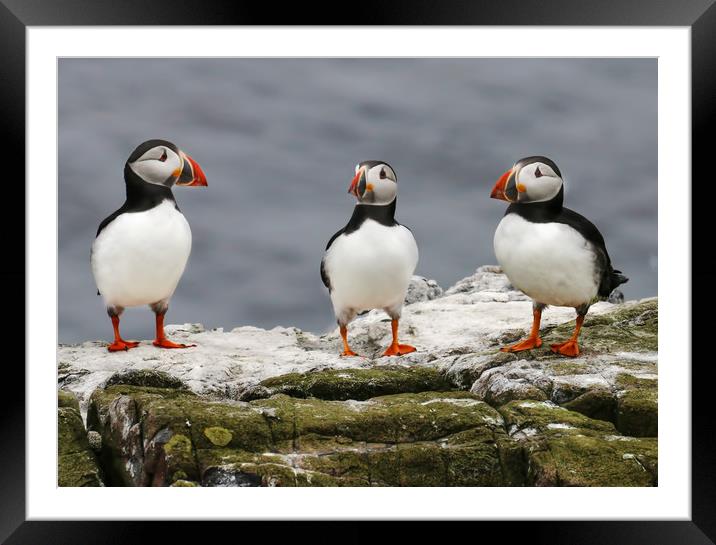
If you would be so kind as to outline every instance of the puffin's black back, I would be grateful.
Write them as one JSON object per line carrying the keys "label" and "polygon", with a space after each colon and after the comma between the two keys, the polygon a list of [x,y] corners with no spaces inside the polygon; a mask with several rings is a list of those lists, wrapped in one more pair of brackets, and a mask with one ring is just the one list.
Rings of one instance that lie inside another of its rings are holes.
{"label": "puffin's black back", "polygon": [[621,274],[621,271],[613,269],[603,236],[592,222],[576,212],[563,206],[564,188],[562,187],[557,195],[549,201],[534,203],[510,203],[504,215],[515,213],[531,223],[560,223],[570,226],[580,233],[584,238],[592,244],[596,252],[598,272],[600,280],[598,294],[599,298],[607,298],[614,289],[620,285],[627,282],[628,278]]}

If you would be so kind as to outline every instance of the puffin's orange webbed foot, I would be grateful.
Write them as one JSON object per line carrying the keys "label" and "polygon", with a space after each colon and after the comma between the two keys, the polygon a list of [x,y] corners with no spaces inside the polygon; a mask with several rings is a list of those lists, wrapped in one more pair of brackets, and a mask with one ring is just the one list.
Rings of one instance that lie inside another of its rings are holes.
{"label": "puffin's orange webbed foot", "polygon": [[340,333],[342,338],[344,350],[340,355],[342,357],[362,357],[350,349],[348,342],[347,335],[347,327],[342,325],[340,327]]}
{"label": "puffin's orange webbed foot", "polygon": [[571,357],[577,357],[580,353],[579,347],[576,340],[569,340],[565,342],[557,344],[552,344],[551,347],[552,352]]}
{"label": "puffin's orange webbed foot", "polygon": [[539,336],[539,330],[543,305],[537,304],[533,308],[533,324],[529,336],[525,339],[513,345],[501,347],[499,351],[506,352],[517,352],[541,347],[542,343],[542,340]]}
{"label": "puffin's orange webbed foot", "polygon": [[195,347],[198,345],[194,344],[189,344],[175,343],[169,340],[165,337],[164,326],[164,314],[156,313],[156,330],[155,339],[152,344],[156,347],[168,349],[179,349]]}
{"label": "puffin's orange webbed foot", "polygon": [[196,344],[189,344],[175,343],[165,338],[163,339],[156,339],[153,341],[153,345],[160,348],[171,349],[178,349],[196,347]]}
{"label": "puffin's orange webbed foot", "polygon": [[499,351],[506,352],[516,352],[521,351],[528,350],[541,347],[542,343],[541,338],[538,337],[534,338],[528,338],[513,345],[501,347]]}
{"label": "puffin's orange webbed foot", "polygon": [[114,331],[114,342],[108,345],[107,349],[111,352],[124,351],[137,347],[140,343],[136,341],[127,341],[121,338],[119,326],[120,320],[118,315],[114,314],[110,316]]}
{"label": "puffin's orange webbed foot", "polygon": [[416,351],[416,348],[410,345],[393,343],[386,350],[383,354],[383,356],[399,356],[414,352]]}
{"label": "puffin's orange webbed foot", "polygon": [[126,341],[119,339],[121,340],[116,340],[112,343],[107,346],[108,351],[112,352],[125,351],[138,346],[140,342],[132,341]]}

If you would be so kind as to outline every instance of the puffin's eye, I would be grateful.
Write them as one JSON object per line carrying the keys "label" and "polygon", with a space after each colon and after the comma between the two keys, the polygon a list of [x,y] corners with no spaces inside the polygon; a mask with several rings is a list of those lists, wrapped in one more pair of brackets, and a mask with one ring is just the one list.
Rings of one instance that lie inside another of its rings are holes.
{"label": "puffin's eye", "polygon": [[164,162],[165,162],[167,158],[167,154],[166,150],[163,150],[162,156],[158,159],[159,161]]}
{"label": "puffin's eye", "polygon": [[385,169],[381,169],[380,174],[380,179],[385,179],[387,177],[386,174]]}
{"label": "puffin's eye", "polygon": [[534,172],[535,178],[537,178],[542,177],[543,175],[540,170],[538,165],[538,167],[535,170],[535,174]]}

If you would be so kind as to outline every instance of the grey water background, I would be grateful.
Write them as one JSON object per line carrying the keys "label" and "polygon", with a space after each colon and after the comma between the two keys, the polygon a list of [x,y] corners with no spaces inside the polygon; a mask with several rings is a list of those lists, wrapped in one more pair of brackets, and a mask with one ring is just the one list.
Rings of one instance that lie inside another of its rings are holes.
{"label": "grey water background", "polygon": [[[435,279],[446,288],[481,265],[496,263],[491,241],[506,204],[488,197],[495,180],[520,157],[538,154],[549,156],[560,166],[566,181],[566,205],[589,217],[604,234],[613,263],[631,279],[622,289],[628,299],[657,295],[657,60],[651,59],[59,59],[59,340],[64,343],[111,338],[111,327],[90,273],[89,252],[99,222],[124,203],[123,165],[134,146],[151,137],[171,140],[200,163],[208,178],[208,188],[175,188],[174,194],[193,231],[193,248],[189,263],[170,306],[167,323],[202,322],[206,327],[295,326],[320,333],[335,325],[330,302],[319,275],[319,265],[327,239],[347,222],[355,202],[346,192],[356,163],[367,158],[385,160],[395,168],[399,182],[397,220],[413,229],[421,253],[417,273]],[[124,338],[152,339],[154,318],[148,308],[128,309],[121,320]]]}

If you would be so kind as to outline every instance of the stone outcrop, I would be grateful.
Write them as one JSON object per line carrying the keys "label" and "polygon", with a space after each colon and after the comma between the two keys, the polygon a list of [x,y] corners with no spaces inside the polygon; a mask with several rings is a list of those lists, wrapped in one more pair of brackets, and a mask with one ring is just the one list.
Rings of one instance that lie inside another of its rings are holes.
{"label": "stone outcrop", "polygon": [[550,353],[548,344],[567,339],[574,326],[574,310],[550,307],[543,315],[542,348],[516,354],[499,352],[499,347],[523,337],[531,324],[531,302],[512,288],[498,267],[482,267],[446,291],[423,277],[414,278],[401,322],[401,339],[419,350],[400,359],[380,356],[390,339],[390,325],[383,312],[373,311],[357,319],[350,327],[351,345],[363,358],[339,358],[340,338],[335,330],[320,336],[294,328],[206,330],[199,324],[168,327],[176,341],[197,343],[197,349],[164,352],[145,343],[127,353],[109,354],[100,342],[58,347],[59,386],[76,394],[80,404],[71,409],[77,418],[67,420],[74,434],[61,434],[61,442],[80,441],[83,451],[93,454],[79,416],[85,413],[90,440],[99,453],[98,483],[117,486],[644,486],[657,485],[657,356],[658,304],[655,298],[616,304],[605,302],[594,304],[583,325],[580,357],[566,358]]}
{"label": "stone outcrop", "polygon": [[511,486],[542,485],[605,486],[644,486],[656,484],[656,440],[621,436],[611,423],[590,418],[547,402],[512,401],[496,409],[466,391],[428,392],[388,395],[362,400],[332,401],[275,394],[268,398],[246,402],[212,402],[185,390],[115,385],[93,393],[88,414],[88,426],[101,434],[103,466],[111,469],[110,484],[136,486]]}

